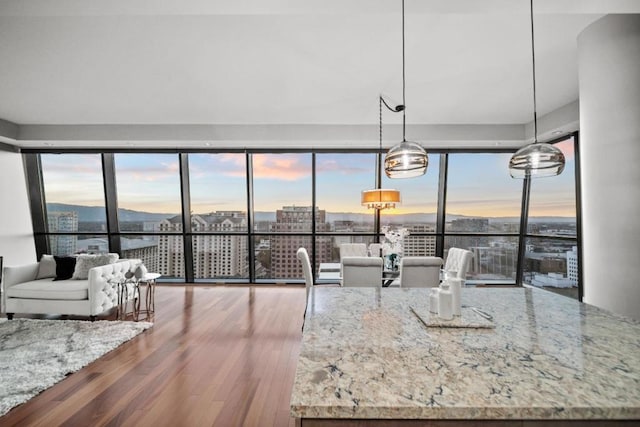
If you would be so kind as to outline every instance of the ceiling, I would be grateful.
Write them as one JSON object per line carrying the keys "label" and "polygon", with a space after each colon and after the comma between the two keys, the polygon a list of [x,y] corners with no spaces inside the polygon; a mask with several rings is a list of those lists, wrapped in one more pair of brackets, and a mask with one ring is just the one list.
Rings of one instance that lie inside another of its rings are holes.
{"label": "ceiling", "polygon": [[[62,0],[16,0],[0,2],[0,141],[22,147],[117,147],[121,146],[166,147],[377,146],[378,139],[378,94],[382,94],[392,103],[402,103],[401,0],[312,0],[303,2],[286,0],[219,1],[193,0],[138,1]],[[533,110],[529,1],[525,0],[406,0],[406,103],[407,137],[428,146],[517,146],[529,139]],[[548,120],[564,132],[577,128],[578,73],[576,37],[585,27],[607,13],[640,13],[640,2],[633,0],[535,0],[534,7],[538,117],[565,111],[564,123]],[[400,131],[401,115],[384,111],[385,145],[393,144]]]}

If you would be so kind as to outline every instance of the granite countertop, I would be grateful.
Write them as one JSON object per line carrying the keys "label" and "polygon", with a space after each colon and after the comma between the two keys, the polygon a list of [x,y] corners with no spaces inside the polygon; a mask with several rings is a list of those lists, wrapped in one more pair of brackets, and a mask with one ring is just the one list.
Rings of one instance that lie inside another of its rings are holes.
{"label": "granite countertop", "polygon": [[525,288],[467,288],[462,291],[462,304],[479,308],[493,316],[494,329],[448,328],[425,327],[411,311],[410,306],[428,309],[428,289],[314,287],[309,298],[302,343],[291,399],[291,415],[298,418],[507,419],[640,419],[640,323],[547,291]]}

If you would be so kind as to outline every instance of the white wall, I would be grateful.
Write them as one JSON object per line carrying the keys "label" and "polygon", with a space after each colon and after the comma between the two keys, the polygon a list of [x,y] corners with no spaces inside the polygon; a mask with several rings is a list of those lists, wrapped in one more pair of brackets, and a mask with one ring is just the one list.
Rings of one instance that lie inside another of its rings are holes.
{"label": "white wall", "polygon": [[27,189],[22,158],[21,154],[13,152],[2,151],[0,147],[0,254],[3,258],[4,265],[17,265],[36,261],[36,256],[31,217],[27,194]]}
{"label": "white wall", "polygon": [[608,15],[587,27],[578,38],[580,113],[581,132],[580,136],[583,236],[584,301],[617,313],[640,319],[640,15]]}

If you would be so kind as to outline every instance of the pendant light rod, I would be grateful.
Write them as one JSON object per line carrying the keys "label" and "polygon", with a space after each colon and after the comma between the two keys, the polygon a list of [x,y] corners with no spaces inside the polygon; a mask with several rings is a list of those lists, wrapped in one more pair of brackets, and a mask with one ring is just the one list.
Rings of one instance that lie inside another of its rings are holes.
{"label": "pendant light rod", "polygon": [[536,85],[536,72],[535,49],[534,19],[533,16],[533,0],[530,0],[530,14],[531,36],[532,58],[532,65],[533,87],[533,100],[534,132],[534,143],[538,143],[537,137],[538,133],[537,126],[537,108]]}

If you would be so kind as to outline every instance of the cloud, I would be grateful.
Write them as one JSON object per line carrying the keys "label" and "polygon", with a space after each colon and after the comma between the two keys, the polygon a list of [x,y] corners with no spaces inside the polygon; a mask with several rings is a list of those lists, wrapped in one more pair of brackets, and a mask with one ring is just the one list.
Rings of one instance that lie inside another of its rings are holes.
{"label": "cloud", "polygon": [[574,159],[575,155],[575,148],[574,141],[573,137],[568,139],[560,142],[554,145],[562,151],[565,156],[566,161],[571,161]]}
{"label": "cloud", "polygon": [[312,167],[303,160],[310,160],[310,156],[306,155],[290,154],[257,154],[253,156],[253,174],[254,178],[262,178],[286,181],[293,181],[310,176]]}
{"label": "cloud", "polygon": [[141,162],[135,165],[120,166],[116,165],[116,175],[119,186],[130,180],[137,182],[159,182],[169,180],[175,180],[177,183],[179,179],[179,164],[177,160],[170,162],[149,163]]}

